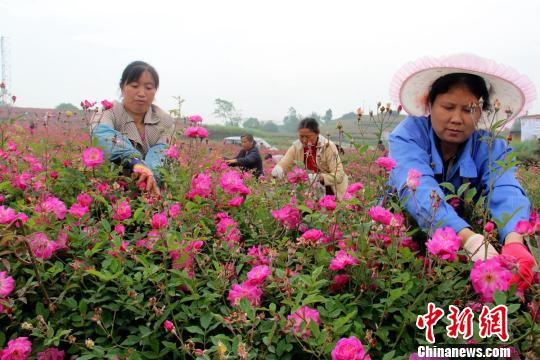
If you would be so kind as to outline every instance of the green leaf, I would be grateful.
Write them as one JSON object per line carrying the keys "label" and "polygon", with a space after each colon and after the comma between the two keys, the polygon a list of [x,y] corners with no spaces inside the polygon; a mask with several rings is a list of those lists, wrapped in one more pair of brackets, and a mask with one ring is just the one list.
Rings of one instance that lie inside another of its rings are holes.
{"label": "green leaf", "polygon": [[444,182],[439,184],[440,187],[443,187],[447,189],[452,193],[454,194],[455,192],[455,188],[453,184],[448,182]]}
{"label": "green leaf", "polygon": [[505,305],[506,303],[507,297],[506,293],[499,291],[501,290],[496,290],[493,295],[494,303],[497,305]]}
{"label": "green leaf", "polygon": [[389,360],[393,359],[395,354],[395,350],[392,351],[384,355],[382,360]]}
{"label": "green leaf", "polygon": [[204,336],[205,334],[205,333],[200,327],[196,326],[191,326],[183,328],[191,333],[199,334]]}
{"label": "green leaf", "polygon": [[129,335],[122,343],[122,345],[127,346],[131,346],[136,344],[140,341],[140,337],[135,335]]}
{"label": "green leaf", "polygon": [[207,329],[210,325],[210,324],[213,319],[213,314],[211,313],[204,313],[206,314],[202,314],[200,318],[200,321],[202,328]]}
{"label": "green leaf", "polygon": [[314,294],[307,296],[302,302],[303,305],[308,305],[314,303],[320,302],[321,303],[325,303],[327,300],[324,296],[316,294]]}
{"label": "green leaf", "polygon": [[477,189],[475,188],[470,188],[465,194],[464,200],[469,203],[472,202],[472,201],[474,197],[477,193]]}
{"label": "green leaf", "polygon": [[470,186],[470,184],[468,181],[467,183],[463,183],[459,188],[457,192],[457,195],[461,197],[461,196],[466,189]]}
{"label": "green leaf", "polygon": [[521,305],[519,304],[512,304],[508,305],[508,314],[514,313],[515,312],[520,309]]}
{"label": "green leaf", "polygon": [[356,309],[354,310],[345,316],[338,319],[333,322],[333,328],[337,330],[338,330],[341,328],[353,318],[357,314],[357,310]]}

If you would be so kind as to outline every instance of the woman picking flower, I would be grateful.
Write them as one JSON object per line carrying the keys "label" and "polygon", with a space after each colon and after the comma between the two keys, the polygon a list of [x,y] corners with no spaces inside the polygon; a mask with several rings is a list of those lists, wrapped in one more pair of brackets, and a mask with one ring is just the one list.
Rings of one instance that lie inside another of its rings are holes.
{"label": "woman picking flower", "polygon": [[293,168],[295,161],[297,161],[304,164],[306,170],[310,171],[309,177],[310,183],[319,183],[326,188],[326,195],[334,195],[341,200],[346,191],[348,184],[348,178],[344,170],[336,145],[331,141],[320,135],[318,120],[311,118],[305,118],[299,123],[298,130],[298,135],[299,139],[295,141],[272,171],[272,176],[280,178],[285,177],[285,172],[289,172]]}
{"label": "woman picking flower", "polygon": [[[487,113],[493,114],[495,109],[501,105],[514,111],[507,111],[510,120],[525,111],[535,97],[535,88],[528,79],[511,69],[488,60],[471,55],[456,55],[440,59],[426,58],[412,64],[408,64],[395,75],[391,88],[393,100],[399,102],[410,115],[398,125],[389,138],[390,156],[398,162],[390,177],[390,182],[399,192],[409,214],[425,229],[446,226],[451,228],[460,236],[461,244],[474,261],[499,255],[497,251],[481,234],[475,233],[460,211],[444,201],[445,193],[439,185],[444,182],[451,183],[455,189],[466,183],[477,190],[477,197],[484,194],[491,219],[498,219],[503,226],[498,229],[503,255],[515,259],[520,271],[513,281],[521,288],[527,287],[532,281],[535,261],[524,243],[523,236],[514,230],[519,221],[529,219],[530,203],[524,191],[515,176],[515,166],[503,172],[500,161],[505,162],[511,150],[503,139],[493,139],[491,150],[486,140],[491,134],[477,127],[481,117]],[[411,169],[415,169],[416,179],[410,179]],[[513,215],[506,223],[506,214]]]}
{"label": "woman picking flower", "polygon": [[170,140],[174,127],[173,119],[165,112],[152,103],[159,85],[159,77],[155,69],[147,63],[140,61],[135,61],[128,65],[123,72],[120,82],[120,87],[123,99],[122,104],[115,104],[112,108],[105,111],[102,117],[96,117],[96,121],[92,124],[94,133],[99,143],[109,154],[111,161],[119,163],[132,172],[134,178],[147,184],[145,190],[153,194],[159,194],[158,182],[159,178],[158,168],[162,163],[165,149]]}

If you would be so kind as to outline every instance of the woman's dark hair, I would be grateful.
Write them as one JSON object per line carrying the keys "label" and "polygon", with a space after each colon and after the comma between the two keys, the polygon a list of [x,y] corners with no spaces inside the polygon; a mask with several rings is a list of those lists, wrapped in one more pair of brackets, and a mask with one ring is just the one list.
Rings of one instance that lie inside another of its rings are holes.
{"label": "woman's dark hair", "polygon": [[319,129],[319,125],[316,119],[312,118],[303,118],[305,119],[301,120],[298,126],[298,130],[305,128],[310,130],[317,134],[321,133],[320,132]]}
{"label": "woman's dark hair", "polygon": [[451,73],[438,78],[432,85],[428,95],[428,101],[431,106],[433,104],[438,95],[447,93],[452,88],[456,86],[464,86],[479,99],[483,98],[483,110],[486,110],[490,108],[489,93],[485,81],[482,77],[476,75],[465,73]]}
{"label": "woman's dark hair", "polygon": [[159,87],[159,77],[157,71],[152,66],[145,62],[141,61],[134,61],[127,66],[124,70],[121,77],[120,84],[121,89],[124,85],[138,80],[144,71],[148,71],[154,80],[156,89]]}

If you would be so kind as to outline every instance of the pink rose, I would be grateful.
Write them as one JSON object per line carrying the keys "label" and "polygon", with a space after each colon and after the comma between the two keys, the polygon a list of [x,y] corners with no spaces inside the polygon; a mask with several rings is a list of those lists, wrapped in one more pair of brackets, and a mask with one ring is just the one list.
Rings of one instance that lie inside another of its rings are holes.
{"label": "pink rose", "polygon": [[175,327],[173,323],[171,321],[167,320],[164,323],[164,327],[166,331],[171,332],[171,333],[175,331]]}
{"label": "pink rose", "polygon": [[320,200],[319,201],[319,205],[327,210],[331,211],[335,210],[337,205],[336,202],[336,197],[333,195],[326,195]]}
{"label": "pink rose", "polygon": [[102,99],[101,104],[103,108],[103,110],[108,110],[112,108],[113,108],[114,104],[111,102],[107,100],[103,100]]}
{"label": "pink rose", "polygon": [[199,123],[203,121],[203,118],[199,115],[192,115],[187,117],[188,121],[190,121],[192,123]]}
{"label": "pink rose", "polygon": [[288,316],[287,321],[286,330],[291,332],[297,336],[304,339],[310,337],[312,334],[310,327],[310,323],[313,322],[320,326],[320,321],[319,314],[317,310],[307,306],[303,306],[298,309],[292,314]]}
{"label": "pink rose", "polygon": [[83,153],[83,164],[89,168],[94,168],[102,164],[103,162],[103,151],[99,148],[95,147],[92,147],[85,149]]}
{"label": "pink rose", "polygon": [[259,265],[254,267],[248,272],[247,277],[248,280],[244,284],[255,286],[263,285],[266,280],[267,277],[271,275],[271,271],[268,266],[264,265]]}
{"label": "pink rose", "polygon": [[242,285],[237,284],[233,284],[229,294],[228,298],[232,306],[237,306],[240,301],[244,298],[247,299],[251,306],[259,306],[261,302],[262,290],[256,286],[251,285],[243,283]]}
{"label": "pink rose", "polygon": [[151,220],[151,224],[154,229],[162,229],[166,227],[167,225],[168,220],[166,214],[164,213],[156,213],[158,214],[154,214]]}
{"label": "pink rose", "polygon": [[371,360],[370,356],[365,354],[365,351],[362,344],[355,336],[352,336],[348,338],[343,338],[339,340],[334,348],[331,353],[332,360]]}
{"label": "pink rose", "polygon": [[7,346],[8,347],[0,351],[0,360],[26,360],[31,354],[31,343],[27,337],[20,337],[9,341]]}
{"label": "pink rose", "polygon": [[388,173],[392,171],[396,166],[397,164],[395,160],[391,158],[387,157],[379,157],[375,162],[375,164],[385,169]]}
{"label": "pink rose", "polygon": [[14,287],[14,280],[12,277],[7,275],[7,272],[0,272],[0,297],[6,297],[13,291]]}
{"label": "pink rose", "polygon": [[130,218],[131,216],[131,209],[128,201],[122,201],[117,207],[115,212],[113,215],[113,219],[119,221],[123,221]]}
{"label": "pink rose", "polygon": [[75,203],[70,207],[69,212],[70,214],[77,219],[79,219],[81,218],[89,212],[89,210],[87,206],[84,206],[78,203]]}

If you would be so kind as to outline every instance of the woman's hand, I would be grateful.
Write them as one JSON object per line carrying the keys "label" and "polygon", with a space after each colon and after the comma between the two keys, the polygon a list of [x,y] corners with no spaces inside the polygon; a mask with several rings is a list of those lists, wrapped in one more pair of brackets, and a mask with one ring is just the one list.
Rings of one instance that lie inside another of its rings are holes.
{"label": "woman's hand", "polygon": [[151,170],[145,166],[141,164],[137,164],[133,166],[133,170],[132,177],[136,180],[140,182],[144,182],[146,184],[145,191],[149,192],[152,195],[161,195],[156,181]]}
{"label": "woman's hand", "polygon": [[515,232],[509,233],[505,239],[505,244],[502,250],[502,255],[508,259],[516,263],[519,272],[515,273],[510,281],[510,284],[517,284],[518,289],[523,290],[527,289],[532,283],[534,275],[533,269],[536,263],[536,261],[523,242],[523,237],[519,234]]}
{"label": "woman's hand", "polygon": [[496,249],[485,239],[483,235],[475,233],[471,230],[467,228],[462,230],[458,234],[462,240],[462,246],[466,251],[471,258],[472,262],[479,260],[486,260],[499,255]]}

